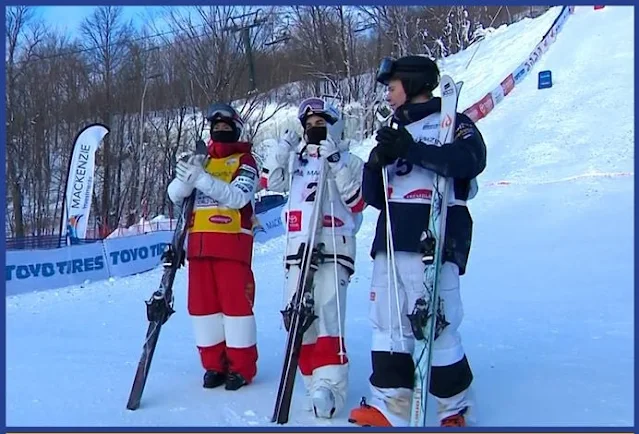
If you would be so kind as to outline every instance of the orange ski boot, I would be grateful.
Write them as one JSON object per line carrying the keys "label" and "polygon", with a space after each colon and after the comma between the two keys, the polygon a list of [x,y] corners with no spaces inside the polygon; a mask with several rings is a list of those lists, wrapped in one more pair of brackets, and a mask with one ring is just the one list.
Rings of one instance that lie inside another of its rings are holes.
{"label": "orange ski boot", "polygon": [[462,411],[460,413],[453,415],[450,416],[443,419],[440,424],[441,427],[465,427],[466,425],[465,419]]}
{"label": "orange ski boot", "polygon": [[363,427],[392,427],[392,426],[386,417],[377,409],[367,404],[365,398],[362,398],[359,408],[351,410],[348,421]]}

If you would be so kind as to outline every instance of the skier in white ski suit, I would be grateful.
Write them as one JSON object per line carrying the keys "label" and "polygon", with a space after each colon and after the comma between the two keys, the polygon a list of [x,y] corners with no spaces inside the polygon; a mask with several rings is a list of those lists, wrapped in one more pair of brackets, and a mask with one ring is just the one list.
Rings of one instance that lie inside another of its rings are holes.
{"label": "skier in white ski suit", "polygon": [[[274,192],[289,192],[288,201],[284,208],[283,217],[286,227],[287,242],[285,264],[287,269],[286,304],[291,300],[296,290],[302,256],[303,244],[307,241],[312,225],[310,219],[316,199],[321,208],[315,239],[315,246],[323,244],[323,260],[315,274],[313,296],[317,318],[304,335],[299,361],[299,366],[310,401],[307,410],[313,410],[316,417],[330,418],[344,407],[346,396],[349,366],[344,344],[344,322],[346,307],[346,289],[355,270],[356,234],[360,227],[364,205],[361,190],[363,160],[349,152],[349,141],[342,141],[343,123],[340,112],[326,101],[319,98],[309,98],[299,105],[298,117],[304,129],[303,141],[294,131],[286,131],[279,141],[273,140],[262,170],[261,181],[263,187]],[[316,197],[321,170],[327,170],[323,197]]]}
{"label": "skier in white ski suit", "polygon": [[[467,116],[457,113],[453,143],[436,146],[439,134],[441,99],[432,95],[439,82],[439,71],[435,62],[425,56],[408,56],[396,60],[384,59],[378,71],[378,81],[389,87],[387,100],[394,111],[393,120],[400,126],[396,129],[386,126],[379,129],[376,137],[378,144],[371,152],[364,169],[362,189],[366,204],[381,210],[371,251],[374,260],[370,299],[370,319],[373,327],[372,354],[371,395],[368,404],[364,398],[360,407],[352,410],[349,420],[359,425],[378,426],[404,426],[409,424],[415,368],[412,356],[414,337],[407,315],[413,311],[416,299],[423,297],[428,300],[423,280],[424,274],[422,234],[428,227],[434,172],[455,180],[449,197],[439,294],[447,325],[434,341],[430,389],[438,404],[437,414],[442,426],[466,426],[465,413],[473,405],[469,392],[473,377],[458,331],[463,315],[459,277],[465,273],[472,237],[472,219],[465,203],[476,194],[475,178],[484,170],[486,163],[486,148],[480,132]],[[387,239],[391,240],[395,259],[389,268]],[[391,266],[396,269],[397,287],[388,284],[388,275],[393,275]],[[388,172],[388,195],[383,186],[382,171],[384,167]],[[390,239],[386,215],[386,201],[390,218]]]}

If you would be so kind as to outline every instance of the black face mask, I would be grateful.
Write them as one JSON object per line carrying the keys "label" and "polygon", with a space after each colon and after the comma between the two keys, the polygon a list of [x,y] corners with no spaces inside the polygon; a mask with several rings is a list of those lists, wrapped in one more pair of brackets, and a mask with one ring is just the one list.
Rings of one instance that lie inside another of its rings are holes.
{"label": "black face mask", "polygon": [[321,140],[326,140],[327,136],[327,127],[310,127],[306,132],[307,144],[319,145]]}
{"label": "black face mask", "polygon": [[234,131],[226,131],[222,130],[220,131],[212,131],[211,134],[211,139],[214,141],[226,143],[232,143],[237,141],[236,134]]}

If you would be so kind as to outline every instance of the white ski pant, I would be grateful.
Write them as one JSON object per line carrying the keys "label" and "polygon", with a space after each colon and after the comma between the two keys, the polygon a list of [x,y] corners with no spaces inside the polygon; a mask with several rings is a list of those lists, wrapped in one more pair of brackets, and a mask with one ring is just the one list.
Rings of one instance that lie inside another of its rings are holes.
{"label": "white ski pant", "polygon": [[[407,314],[411,313],[417,299],[421,297],[428,299],[423,281],[425,267],[421,260],[421,253],[395,252],[395,267],[397,279],[397,290],[395,290],[393,275],[390,273],[390,287],[386,253],[377,253],[374,261],[370,297],[370,309],[369,314],[373,330],[372,336],[373,372],[371,379],[372,396],[370,404],[382,411],[394,426],[406,425],[410,416],[411,384],[412,372],[395,372],[397,378],[382,371],[391,367],[396,370],[412,370],[412,363],[407,359],[414,349],[414,338]],[[447,367],[462,364],[467,365],[460,335],[458,329],[463,318],[463,308],[460,294],[459,271],[457,264],[447,262],[442,265],[440,273],[440,289],[439,296],[443,303],[445,319],[449,324],[434,342],[432,363],[433,367]],[[469,404],[466,398],[467,387],[463,386],[465,390],[444,393],[445,397],[436,397],[439,405],[438,414],[441,419],[457,413]],[[437,381],[435,372],[433,372],[433,381]],[[465,376],[464,367],[461,374]]]}
{"label": "white ski pant", "polygon": [[[349,273],[344,266],[330,262],[320,265],[314,276],[314,286],[313,297],[315,305],[315,313],[318,317],[304,335],[299,360],[299,368],[302,375],[307,392],[311,394],[319,387],[326,387],[332,392],[335,399],[335,415],[343,408],[345,402],[348,383],[348,360],[345,349],[343,337],[346,307],[346,292],[349,282]],[[292,265],[289,269],[287,276],[287,303],[296,291],[297,281],[300,271],[298,266]],[[340,329],[343,333],[340,340]],[[338,290],[336,292],[336,278]]]}

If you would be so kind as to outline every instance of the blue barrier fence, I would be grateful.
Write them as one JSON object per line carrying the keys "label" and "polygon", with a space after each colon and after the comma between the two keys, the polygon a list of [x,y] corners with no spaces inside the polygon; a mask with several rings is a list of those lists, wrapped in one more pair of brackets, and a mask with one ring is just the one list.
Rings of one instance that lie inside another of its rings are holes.
{"label": "blue barrier fence", "polygon": [[[65,245],[65,239],[59,235],[42,235],[40,236],[31,236],[11,238],[6,238],[6,250],[28,250],[51,249],[59,248]],[[100,237],[95,239],[83,239],[75,240],[73,244],[88,244],[101,241]]]}
{"label": "blue barrier fence", "polygon": [[[64,237],[57,235],[44,235],[6,238],[6,251],[25,250],[56,249],[67,245]],[[287,200],[286,196],[278,194],[263,196],[255,202],[255,211],[258,217],[263,214],[274,208],[281,207]],[[87,239],[79,239],[73,240],[73,245],[88,244],[102,241],[99,238]]]}
{"label": "blue barrier fence", "polygon": [[[28,237],[18,240],[13,240],[13,250],[7,249],[6,266],[5,270],[6,296],[34,291],[52,289],[102,280],[112,277],[125,277],[154,269],[160,265],[161,254],[165,245],[170,242],[173,235],[173,230],[159,230],[142,234],[95,240],[83,240],[71,246],[64,245],[64,241],[58,235],[43,237]],[[285,233],[281,218],[284,205],[281,199],[270,199],[268,206],[263,206],[261,213],[257,215],[259,223],[255,230],[255,243],[263,243]]]}

